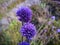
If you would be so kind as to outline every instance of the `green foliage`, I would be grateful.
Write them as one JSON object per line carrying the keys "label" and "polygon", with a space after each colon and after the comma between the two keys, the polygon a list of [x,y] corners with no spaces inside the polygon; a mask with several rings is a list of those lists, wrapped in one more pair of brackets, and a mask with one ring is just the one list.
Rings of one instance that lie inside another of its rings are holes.
{"label": "green foliage", "polygon": [[21,23],[17,22],[19,21],[13,20],[10,24],[8,29],[7,30],[3,30],[3,32],[4,38],[6,43],[3,45],[17,45],[18,42],[21,41],[21,36],[19,32],[21,25]]}
{"label": "green foliage", "polygon": [[43,43],[39,40],[35,41],[33,41],[32,40],[31,45],[43,45]]}
{"label": "green foliage", "polygon": [[3,15],[1,13],[0,15],[0,19],[2,19]]}
{"label": "green foliage", "polygon": [[54,21],[54,26],[59,27],[60,27],[60,20],[56,21]]}
{"label": "green foliage", "polygon": [[3,3],[4,1],[5,0],[0,0],[0,3]]}
{"label": "green foliage", "polygon": [[40,7],[43,8],[47,7],[46,6],[46,3],[40,3]]}

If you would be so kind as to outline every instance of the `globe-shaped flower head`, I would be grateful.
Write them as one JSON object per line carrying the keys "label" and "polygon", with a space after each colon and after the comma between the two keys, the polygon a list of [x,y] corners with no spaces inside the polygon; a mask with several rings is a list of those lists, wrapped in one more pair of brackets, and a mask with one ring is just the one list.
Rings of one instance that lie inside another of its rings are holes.
{"label": "globe-shaped flower head", "polygon": [[31,20],[32,16],[32,10],[30,8],[26,7],[22,7],[16,12],[18,13],[16,13],[19,18],[19,20],[25,22],[29,22]]}
{"label": "globe-shaped flower head", "polygon": [[27,42],[21,42],[19,43],[17,44],[19,45],[31,45]]}
{"label": "globe-shaped flower head", "polygon": [[23,37],[24,35],[27,39],[31,39],[33,36],[34,38],[34,36],[36,33],[36,29],[34,25],[30,23],[25,23],[22,27],[20,31],[22,35]]}

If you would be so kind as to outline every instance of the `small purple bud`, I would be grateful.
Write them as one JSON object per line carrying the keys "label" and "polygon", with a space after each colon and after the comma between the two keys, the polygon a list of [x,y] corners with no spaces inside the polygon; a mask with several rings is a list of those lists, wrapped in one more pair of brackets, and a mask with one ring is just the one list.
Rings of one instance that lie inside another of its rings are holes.
{"label": "small purple bud", "polygon": [[60,29],[57,29],[57,32],[60,33]]}
{"label": "small purple bud", "polygon": [[55,16],[52,16],[51,19],[54,20],[55,20]]}

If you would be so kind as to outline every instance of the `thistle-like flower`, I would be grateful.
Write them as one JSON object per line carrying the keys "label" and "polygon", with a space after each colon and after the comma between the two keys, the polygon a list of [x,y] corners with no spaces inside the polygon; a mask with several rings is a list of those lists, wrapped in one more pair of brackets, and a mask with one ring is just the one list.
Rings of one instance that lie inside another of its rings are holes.
{"label": "thistle-like flower", "polygon": [[33,36],[34,38],[34,36],[36,33],[36,29],[34,25],[30,23],[25,23],[21,28],[20,33],[21,31],[22,36],[24,36],[28,39],[31,39]]}
{"label": "thistle-like flower", "polygon": [[21,42],[19,43],[17,44],[19,45],[31,45],[27,42]]}
{"label": "thistle-like flower", "polygon": [[19,18],[19,20],[25,22],[29,22],[31,20],[32,16],[32,10],[30,8],[26,7],[22,7],[16,12],[18,13],[16,13]]}

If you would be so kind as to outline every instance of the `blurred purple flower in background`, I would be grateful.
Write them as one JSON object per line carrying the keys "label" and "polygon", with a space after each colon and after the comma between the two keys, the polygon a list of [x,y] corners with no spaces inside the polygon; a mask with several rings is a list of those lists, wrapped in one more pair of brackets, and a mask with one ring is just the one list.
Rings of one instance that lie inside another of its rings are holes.
{"label": "blurred purple flower in background", "polygon": [[19,43],[17,44],[19,45],[31,45],[27,42],[21,42]]}
{"label": "blurred purple flower in background", "polygon": [[51,19],[54,20],[55,20],[55,16],[52,16]]}
{"label": "blurred purple flower in background", "polygon": [[17,12],[16,14],[18,14],[16,15],[20,17],[19,20],[25,22],[29,22],[31,20],[32,16],[32,10],[30,8],[26,7],[21,7]]}
{"label": "blurred purple flower in background", "polygon": [[60,33],[60,29],[57,29],[57,32]]}
{"label": "blurred purple flower in background", "polygon": [[53,23],[50,21],[49,20],[48,25],[51,25]]}
{"label": "blurred purple flower in background", "polygon": [[34,24],[29,23],[25,23],[21,28],[20,33],[21,31],[22,36],[24,36],[28,39],[31,39],[33,36],[34,38],[34,36],[36,33],[36,29],[34,25]]}
{"label": "blurred purple flower in background", "polygon": [[52,0],[55,1],[60,1],[60,0]]}

